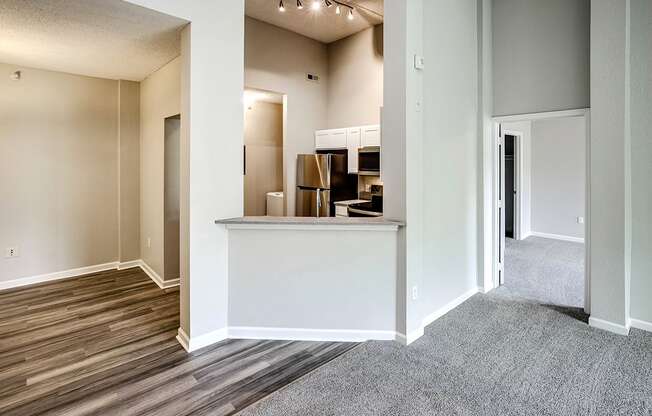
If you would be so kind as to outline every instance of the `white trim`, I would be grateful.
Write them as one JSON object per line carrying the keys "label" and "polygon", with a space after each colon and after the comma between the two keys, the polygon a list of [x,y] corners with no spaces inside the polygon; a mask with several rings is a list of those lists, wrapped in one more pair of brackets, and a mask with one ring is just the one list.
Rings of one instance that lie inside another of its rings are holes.
{"label": "white trim", "polygon": [[395,340],[405,346],[409,345],[424,335],[424,327],[422,326],[415,330],[411,332],[407,335],[400,333],[396,333]]}
{"label": "white trim", "polygon": [[180,279],[163,280],[145,261],[141,260],[140,261],[139,265],[144,272],[162,289],[174,287],[180,285]]}
{"label": "white trim", "polygon": [[228,337],[239,339],[262,339],[285,340],[318,341],[343,342],[364,342],[370,340],[395,340],[397,335],[395,331],[371,330],[331,329],[284,328],[260,327],[228,327]]}
{"label": "white trim", "polygon": [[423,319],[422,324],[424,328],[432,323],[441,317],[457,307],[474,295],[480,292],[480,288],[475,287],[445,305],[437,310],[428,315]]}
{"label": "white trim", "polygon": [[136,267],[140,267],[141,265],[142,260],[138,259],[139,260],[135,260],[126,262],[122,262],[118,263],[117,268],[118,270],[122,270]]}
{"label": "white trim", "polygon": [[630,327],[650,332],[652,332],[652,322],[649,322],[636,319],[630,319]]}
{"label": "white trim", "polygon": [[576,237],[556,234],[546,233],[542,233],[533,231],[528,234],[531,236],[539,237],[543,238],[559,240],[580,243],[584,243],[585,239],[580,237]]}
{"label": "white trim", "polygon": [[621,335],[627,336],[629,333],[630,325],[622,325],[618,324],[608,321],[592,317],[589,317],[589,326],[611,332],[616,334]]}
{"label": "white trim", "polygon": [[279,224],[247,223],[226,223],[226,228],[230,230],[282,230],[305,231],[398,231],[399,224],[384,223],[372,224],[353,224],[349,225],[343,224],[299,224],[295,223]]}
{"label": "white trim", "polygon": [[495,122],[502,123],[520,121],[532,121],[555,118],[572,117],[583,117],[591,110],[588,108],[583,108],[581,109],[577,109],[557,111],[534,113],[527,113],[514,115],[496,116],[491,119]]}
{"label": "white trim", "polygon": [[222,328],[194,338],[189,337],[181,327],[178,330],[177,340],[187,352],[192,352],[210,345],[226,340],[228,337],[228,332],[227,328]]}
{"label": "white trim", "polygon": [[51,273],[27,277],[1,282],[0,283],[0,290],[4,290],[23,286],[53,281],[65,279],[103,271],[116,269],[118,265],[118,262],[107,263],[89,266]]}

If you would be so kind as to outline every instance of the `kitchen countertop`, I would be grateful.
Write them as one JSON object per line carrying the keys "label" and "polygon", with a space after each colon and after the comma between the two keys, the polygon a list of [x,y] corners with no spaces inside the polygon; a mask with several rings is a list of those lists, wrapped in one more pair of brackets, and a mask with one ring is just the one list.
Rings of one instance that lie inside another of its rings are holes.
{"label": "kitchen countertop", "polygon": [[357,203],[361,203],[370,202],[370,200],[358,199],[354,199],[356,200],[350,200],[340,201],[334,202],[335,205],[346,206]]}
{"label": "kitchen countertop", "polygon": [[388,220],[382,217],[323,217],[319,218],[313,217],[281,217],[259,216],[251,216],[217,220],[214,223],[225,225],[229,228],[255,228],[259,229],[264,228],[277,229],[281,228],[304,229],[315,229],[368,230],[372,229],[391,230],[396,230],[405,224],[403,222]]}

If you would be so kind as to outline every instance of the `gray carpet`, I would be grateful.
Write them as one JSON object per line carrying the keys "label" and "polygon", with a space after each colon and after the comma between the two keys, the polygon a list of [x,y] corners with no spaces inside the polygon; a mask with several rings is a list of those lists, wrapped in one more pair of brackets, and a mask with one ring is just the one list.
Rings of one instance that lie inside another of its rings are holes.
{"label": "gray carpet", "polygon": [[424,336],[408,347],[391,342],[367,342],[241,412],[239,416],[285,415],[357,415],[626,415],[631,416],[652,415],[652,334],[632,329],[630,337],[623,337],[589,327],[562,308],[548,307],[532,302],[520,301],[498,294],[478,294],[428,327]]}
{"label": "gray carpet", "polygon": [[584,307],[584,275],[585,251],[584,244],[536,237],[530,237],[524,240],[517,241],[512,239],[506,239],[505,252],[505,283],[496,291],[503,295],[534,300],[546,304],[577,307]]}

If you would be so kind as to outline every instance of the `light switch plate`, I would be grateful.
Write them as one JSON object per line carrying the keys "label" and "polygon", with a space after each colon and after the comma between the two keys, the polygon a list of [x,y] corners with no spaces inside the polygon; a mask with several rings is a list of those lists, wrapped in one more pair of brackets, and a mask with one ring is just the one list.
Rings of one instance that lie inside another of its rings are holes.
{"label": "light switch plate", "polygon": [[580,217],[582,216],[578,217],[577,218],[577,223],[579,224],[583,224],[584,222],[584,217]]}

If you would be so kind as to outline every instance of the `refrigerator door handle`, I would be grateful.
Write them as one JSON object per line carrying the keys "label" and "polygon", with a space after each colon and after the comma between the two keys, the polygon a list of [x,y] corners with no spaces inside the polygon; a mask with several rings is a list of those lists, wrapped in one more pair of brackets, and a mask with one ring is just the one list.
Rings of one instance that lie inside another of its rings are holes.
{"label": "refrigerator door handle", "polygon": [[321,194],[321,189],[318,188],[316,191],[316,199],[317,215],[318,219],[320,217],[321,203],[321,197],[320,192]]}

